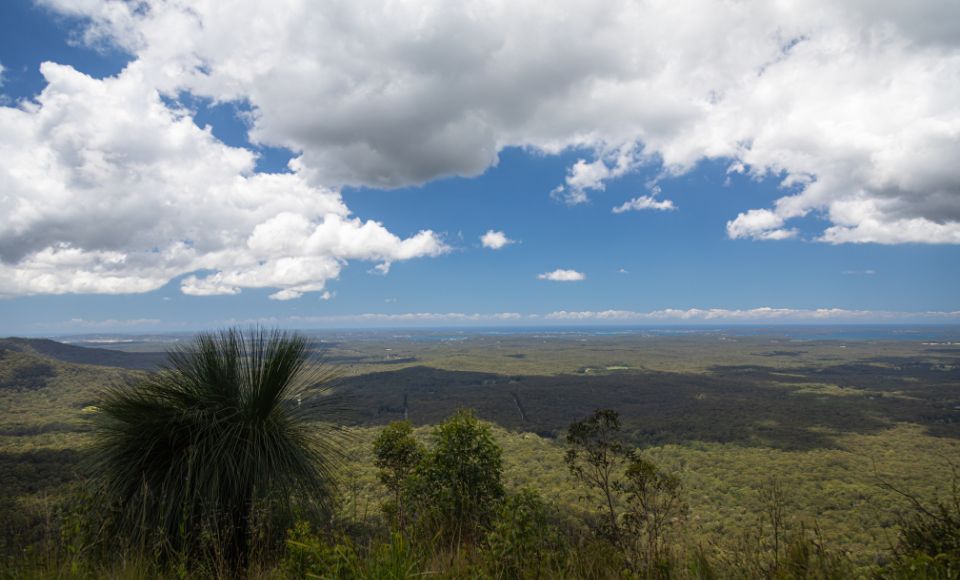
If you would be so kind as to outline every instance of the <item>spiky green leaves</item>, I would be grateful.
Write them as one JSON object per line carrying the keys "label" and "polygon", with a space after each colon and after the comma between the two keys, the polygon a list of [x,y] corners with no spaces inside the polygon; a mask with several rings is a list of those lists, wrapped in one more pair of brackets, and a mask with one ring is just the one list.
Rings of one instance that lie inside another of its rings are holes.
{"label": "spiky green leaves", "polygon": [[329,391],[331,372],[309,361],[307,341],[301,336],[255,330],[248,334],[232,329],[198,336],[191,346],[171,351],[167,367],[132,388],[107,388],[95,418],[97,435],[93,455],[94,470],[119,510],[121,528],[136,540],[159,534],[170,546],[192,542],[201,532],[211,531],[229,549],[244,558],[254,508],[268,504],[273,511],[289,514],[294,502],[320,509],[330,508],[334,467],[340,446],[336,440],[339,430],[330,423],[340,408]]}

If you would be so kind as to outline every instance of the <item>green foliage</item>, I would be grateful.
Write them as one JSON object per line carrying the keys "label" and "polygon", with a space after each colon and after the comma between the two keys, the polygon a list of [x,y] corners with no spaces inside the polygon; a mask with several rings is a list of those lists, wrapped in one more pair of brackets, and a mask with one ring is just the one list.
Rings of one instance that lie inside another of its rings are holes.
{"label": "green foliage", "polygon": [[938,554],[933,556],[923,553],[915,553],[913,554],[900,556],[896,562],[882,572],[879,576],[883,578],[894,580],[955,580],[960,578],[960,565],[955,558],[948,554]]}
{"label": "green foliage", "polygon": [[374,549],[365,564],[364,577],[388,580],[403,580],[423,576],[424,559],[414,545],[400,533],[395,532],[390,535],[390,542],[381,544]]}
{"label": "green foliage", "polygon": [[547,506],[534,490],[525,489],[507,497],[502,504],[493,525],[484,542],[483,559],[485,570],[490,577],[515,579],[548,577],[547,571],[558,563],[550,561],[557,558],[559,535],[548,519]]}
{"label": "green foliage", "polygon": [[390,535],[389,541],[376,543],[365,549],[358,548],[350,537],[336,534],[326,537],[313,531],[306,521],[298,521],[288,532],[285,553],[277,568],[284,578],[330,578],[349,579],[372,578],[388,580],[402,580],[423,575],[424,558],[402,534],[395,532]]}
{"label": "green foliage", "polygon": [[928,503],[923,502],[914,494],[897,488],[888,483],[882,484],[909,500],[911,510],[905,515],[901,515],[899,541],[894,551],[895,559],[888,572],[891,577],[899,578],[911,576],[919,578],[960,578],[960,472],[956,465],[950,464],[952,479],[947,498]]}
{"label": "green foliage", "polygon": [[825,541],[820,527],[815,524],[811,529],[801,522],[797,527],[786,508],[787,493],[779,480],[774,478],[767,481],[758,491],[763,503],[754,527],[740,536],[739,545],[720,555],[718,567],[726,571],[726,576],[735,573],[749,577],[779,578],[793,580],[807,579],[840,580],[854,576],[854,566],[845,554],[833,548]]}
{"label": "green foliage", "polygon": [[604,514],[599,527],[600,537],[605,538],[622,553],[625,563],[632,573],[650,577],[669,577],[676,564],[676,550],[671,550],[671,532],[677,528],[688,508],[681,497],[681,486],[679,478],[662,470],[623,443],[619,413],[608,409],[597,409],[589,416],[570,425],[566,439],[568,444],[565,460],[572,475],[589,489],[599,493],[602,499],[599,509]]}
{"label": "green foliage", "polygon": [[676,550],[671,550],[671,533],[678,525],[687,508],[681,497],[680,479],[667,473],[623,443],[619,413],[608,409],[597,409],[589,416],[570,425],[566,439],[568,445],[565,460],[572,475],[590,490],[599,493],[602,501],[599,509],[604,515],[598,527],[599,534],[621,552],[626,566],[632,573],[650,577],[670,577],[676,564]]}
{"label": "green foliage", "polygon": [[600,533],[617,545],[621,545],[621,530],[619,513],[616,498],[622,472],[630,457],[629,449],[623,444],[619,414],[615,411],[608,409],[597,409],[588,417],[569,426],[566,440],[568,444],[566,462],[572,475],[593,491],[600,492],[603,504],[601,508],[606,514],[599,527]]}
{"label": "green foliage", "polygon": [[380,480],[394,496],[392,509],[395,513],[396,526],[402,530],[405,526],[404,496],[408,490],[410,479],[424,455],[424,450],[414,437],[412,425],[409,421],[398,421],[390,424],[383,429],[374,442],[375,464],[380,471]]}
{"label": "green foliage", "polygon": [[[346,456],[334,519],[303,511],[328,562],[314,571],[342,570],[342,576],[395,576],[389,569],[443,577],[493,577],[488,539],[504,522],[501,510],[472,545],[433,540],[437,520],[422,518],[426,534],[412,524],[429,509],[407,503],[418,497],[411,491],[401,495],[408,518],[404,536],[394,537],[374,507],[395,496],[379,477],[373,443],[386,421],[410,415],[415,439],[427,443],[430,429],[459,407],[475,407],[502,449],[503,483],[508,498],[526,486],[537,490],[562,541],[544,549],[543,577],[599,578],[628,576],[641,560],[588,530],[605,511],[604,501],[581,502],[585,487],[571,483],[562,434],[569,421],[602,406],[619,410],[623,446],[644,445],[643,458],[681,480],[689,515],[667,526],[671,576],[696,578],[727,577],[828,578],[842,577],[957,578],[957,567],[949,553],[933,553],[948,545],[945,528],[928,518],[915,527],[912,501],[888,487],[876,486],[876,475],[911,493],[932,515],[951,480],[941,458],[960,455],[960,426],[955,416],[960,399],[960,349],[911,341],[815,341],[789,343],[773,337],[737,338],[552,335],[542,336],[477,335],[464,340],[433,342],[367,334],[359,340],[340,335],[323,359],[350,363],[357,389],[351,400],[360,420],[343,448]],[[101,503],[102,489],[75,485],[90,440],[90,421],[104,386],[124,390],[145,377],[139,362],[108,351],[26,341],[0,341],[0,518],[0,577],[211,577],[223,570],[225,553],[176,547],[190,526],[176,526],[172,543],[159,532],[132,547],[110,522],[123,513]],[[289,519],[262,497],[251,512],[249,577],[277,577],[278,531]],[[630,507],[624,488],[614,492],[619,525],[627,537]],[[213,545],[224,536],[215,525],[200,525],[198,540]],[[156,352],[155,344],[113,344],[116,349]],[[525,535],[504,532],[521,524],[514,522],[499,531],[523,547]],[[614,478],[627,486],[625,458]],[[778,494],[763,482],[773,477],[781,483]],[[909,539],[890,551],[902,528]],[[770,512],[771,497],[779,495],[780,508]],[[911,511],[901,519],[895,511],[906,507]]]}
{"label": "green foliage", "polygon": [[431,437],[432,445],[419,465],[411,491],[421,523],[437,533],[451,544],[472,543],[480,538],[495,516],[500,501],[504,495],[502,479],[502,451],[494,440],[490,426],[481,422],[469,410],[460,410],[433,430]]}
{"label": "green foliage", "polygon": [[681,496],[681,484],[679,478],[663,471],[651,462],[639,457],[633,457],[625,472],[623,481],[618,485],[618,491],[625,495],[625,505],[622,524],[624,546],[633,569],[651,577],[668,576],[677,554],[671,551],[671,534],[681,523],[681,518],[686,515],[687,507]]}
{"label": "green foliage", "polygon": [[337,407],[327,391],[329,375],[308,367],[305,339],[296,335],[258,330],[246,335],[234,329],[215,334],[199,334],[192,347],[171,351],[168,366],[133,388],[107,387],[95,416],[96,436],[92,459],[93,472],[120,513],[116,533],[143,545],[158,533],[170,553],[201,542],[223,552],[227,560],[243,564],[250,553],[248,544],[257,507],[268,506],[271,513],[292,514],[292,497],[310,501],[306,506],[329,510],[336,448],[335,429],[317,421],[331,418]]}
{"label": "green foliage", "polygon": [[843,580],[854,576],[853,567],[849,559],[839,552],[828,547],[819,528],[809,531],[803,527],[787,545],[784,561],[778,575],[783,578],[802,579]]}
{"label": "green foliage", "polygon": [[309,523],[305,521],[299,521],[288,531],[286,543],[286,552],[278,567],[286,578],[362,578],[360,557],[352,541],[346,537],[340,537],[330,541],[313,532]]}

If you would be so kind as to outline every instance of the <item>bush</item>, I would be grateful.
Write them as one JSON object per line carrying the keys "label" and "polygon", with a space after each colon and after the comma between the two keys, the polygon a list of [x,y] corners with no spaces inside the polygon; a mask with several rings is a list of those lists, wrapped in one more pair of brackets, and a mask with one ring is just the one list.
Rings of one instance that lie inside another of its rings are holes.
{"label": "bush", "polygon": [[496,520],[486,538],[483,550],[484,569],[489,576],[500,578],[537,578],[549,576],[545,572],[551,568],[550,560],[558,558],[559,536],[548,521],[547,507],[537,493],[531,490],[523,490],[516,494],[508,496],[499,509]]}
{"label": "bush", "polygon": [[288,531],[286,543],[286,552],[279,566],[285,577],[294,578],[320,577],[325,578],[357,578],[364,577],[361,573],[360,558],[355,547],[349,538],[341,537],[329,542],[313,532],[307,522],[299,521]]}
{"label": "bush", "polygon": [[432,434],[432,446],[418,466],[411,488],[411,500],[416,503],[417,517],[427,531],[438,535],[452,545],[458,546],[462,543],[476,543],[493,520],[504,494],[502,479],[502,451],[494,441],[490,427],[476,419],[471,411],[461,410],[435,428]]}
{"label": "bush", "polygon": [[389,580],[401,580],[426,575],[420,571],[424,564],[424,559],[418,551],[401,533],[393,532],[390,538],[390,542],[381,544],[374,549],[365,568],[365,577]]}
{"label": "bush", "polygon": [[896,488],[887,482],[883,486],[906,498],[912,507],[909,513],[900,517],[899,541],[894,550],[895,560],[887,571],[889,576],[895,578],[915,577],[920,578],[960,578],[960,472],[956,466],[951,464],[952,476],[949,497],[928,504],[923,502],[913,494]]}

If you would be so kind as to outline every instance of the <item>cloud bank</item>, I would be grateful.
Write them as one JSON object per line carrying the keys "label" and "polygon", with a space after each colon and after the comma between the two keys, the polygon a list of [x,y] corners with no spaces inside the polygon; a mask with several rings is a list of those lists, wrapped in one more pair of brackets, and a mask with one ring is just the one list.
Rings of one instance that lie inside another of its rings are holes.
{"label": "cloud bank", "polygon": [[389,322],[426,321],[520,321],[540,323],[549,322],[634,322],[638,323],[715,322],[797,323],[804,322],[886,322],[909,321],[948,322],[960,320],[960,311],[931,311],[917,312],[895,311],[857,310],[834,308],[803,309],[759,307],[750,309],[695,308],[685,309],[666,309],[647,311],[614,310],[594,311],[554,311],[546,314],[520,313],[430,313],[426,312],[393,314],[375,313],[321,317],[293,318],[289,320],[333,322],[338,321],[366,321]]}
{"label": "cloud bank", "polygon": [[[720,324],[821,324],[856,323],[955,323],[960,320],[960,311],[881,311],[832,308],[804,309],[760,307],[749,309],[694,308],[686,309],[667,309],[648,311],[614,310],[592,311],[555,311],[544,314],[509,312],[480,313],[446,312],[368,313],[313,316],[298,316],[219,320],[205,322],[208,327],[257,324],[295,328],[351,326],[370,326],[491,325],[523,325],[546,326],[625,324],[647,325]],[[49,330],[56,327],[62,331],[97,330],[122,330],[172,327],[168,324],[150,319],[126,320],[96,320],[75,319],[56,325],[35,325]],[[181,331],[188,327],[183,323],[176,323]]]}
{"label": "cloud bank", "polygon": [[[35,100],[0,108],[0,192],[0,295],[81,292],[144,292],[182,276],[185,293],[228,294],[247,288],[272,288],[280,300],[323,289],[349,260],[374,260],[385,273],[393,262],[446,252],[440,236],[426,229],[405,238],[350,214],[338,194],[342,186],[400,187],[454,175],[474,177],[495,164],[505,146],[549,154],[572,150],[583,152],[553,194],[571,205],[585,202],[609,182],[650,163],[660,168],[662,180],[686,172],[705,159],[727,159],[730,172],[779,179],[783,193],[773,204],[730,216],[726,229],[731,239],[780,240],[800,236],[796,221],[811,215],[823,221],[814,238],[827,243],[960,244],[960,4],[952,0],[809,2],[679,0],[675,2],[559,0],[555,2],[481,0],[464,4],[433,0],[366,3],[347,1],[165,0],[39,1],[56,12],[82,19],[82,40],[94,46],[112,42],[135,57],[117,77],[96,80],[66,66],[46,62],[41,70],[49,85]],[[193,123],[192,113],[176,104],[183,95],[244,105],[251,143],[292,149],[291,174],[257,174],[252,151],[225,145]],[[668,203],[640,197],[622,211]]]}
{"label": "cloud bank", "polygon": [[920,320],[935,321],[955,321],[960,319],[960,311],[935,311],[919,312],[856,310],[834,308],[802,309],[759,307],[750,309],[695,308],[685,309],[666,309],[642,312],[625,310],[583,311],[555,311],[543,316],[547,320],[582,321],[628,321],[642,322],[671,321],[692,321],[765,322],[810,322],[823,321],[846,322],[875,322],[916,321]]}
{"label": "cloud bank", "polygon": [[887,1],[821,0],[805,3],[615,0],[601,5],[585,0],[450,3],[434,0],[370,3],[287,0],[280,6],[250,0],[214,1],[81,2],[42,0],[53,9],[90,19],[84,35],[89,42],[114,42],[139,57],[132,67],[167,95],[185,91],[222,101],[240,100],[252,105],[250,137],[256,142],[298,151],[294,165],[313,186],[365,185],[384,188],[421,183],[446,175],[474,176],[496,163],[500,149],[514,145],[552,154],[573,147],[588,153],[574,164],[555,194],[572,205],[643,163],[659,163],[665,176],[683,173],[703,159],[728,159],[733,172],[780,179],[784,195],[772,205],[730,217],[729,237],[772,240],[794,237],[791,221],[811,214],[826,221],[816,238],[827,243],[960,243],[960,68],[960,4],[950,0]]}
{"label": "cloud bank", "polygon": [[403,240],[378,223],[351,216],[338,191],[308,182],[300,172],[277,174],[254,173],[255,155],[247,149],[227,146],[215,138],[208,128],[197,128],[187,110],[169,106],[134,66],[116,77],[97,80],[66,66],[46,63],[40,68],[48,84],[36,100],[15,107],[0,107],[0,155],[4,160],[0,178],[0,296],[75,293],[128,293],[154,290],[183,274],[182,291],[192,295],[235,294],[246,288],[274,288],[274,299],[296,298],[304,292],[321,291],[349,260],[371,260],[384,264],[426,256],[436,256],[449,250],[437,234],[427,229]]}

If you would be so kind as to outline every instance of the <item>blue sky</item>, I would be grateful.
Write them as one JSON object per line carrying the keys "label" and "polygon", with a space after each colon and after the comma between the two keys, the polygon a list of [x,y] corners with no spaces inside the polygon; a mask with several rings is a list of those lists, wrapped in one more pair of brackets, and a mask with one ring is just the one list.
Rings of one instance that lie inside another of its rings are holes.
{"label": "blue sky", "polygon": [[[81,204],[110,200],[99,213],[64,215],[56,204],[36,205],[54,217],[12,213],[0,240],[6,277],[19,281],[0,291],[0,334],[50,334],[117,331],[186,330],[254,320],[294,327],[470,324],[756,322],[956,322],[960,276],[955,214],[959,185],[950,174],[934,185],[884,173],[912,167],[880,149],[870,155],[885,159],[883,167],[833,166],[847,152],[835,145],[796,151],[781,143],[764,152],[762,128],[746,150],[739,133],[730,128],[733,153],[703,151],[649,128],[651,121],[641,113],[626,138],[603,117],[571,118],[574,129],[541,126],[543,114],[520,111],[557,97],[546,89],[530,87],[529,105],[491,105],[480,119],[518,115],[517,128],[501,120],[436,149],[419,150],[415,140],[447,139],[453,122],[438,123],[437,133],[378,110],[359,118],[350,143],[385,144],[374,158],[346,157],[329,135],[346,130],[320,117],[359,108],[365,97],[303,105],[303,131],[284,119],[270,85],[235,89],[237,80],[217,79],[219,54],[209,54],[199,80],[174,84],[153,71],[163,68],[148,40],[129,40],[120,33],[128,29],[97,12],[78,14],[55,1],[44,7],[18,0],[0,5],[1,105],[25,124],[35,123],[53,137],[30,137],[20,148],[62,152],[54,124],[94,131],[112,115],[81,118],[87,110],[40,95],[49,82],[61,83],[60,94],[84,103],[98,103],[98,82],[115,78],[155,95],[159,104],[212,131],[211,137],[197,136],[205,150],[249,150],[257,159],[239,175],[283,173],[290,182],[347,207],[340,218],[381,223],[383,244],[323,256],[337,265],[334,272],[265,279],[251,270],[273,263],[297,265],[313,256],[284,250],[220,264],[225,249],[218,247],[184,266],[152,261],[148,269],[125,270],[144,252],[156,256],[176,240],[200,249],[189,213],[203,211],[182,193],[185,182],[160,183],[155,194],[98,183],[138,171],[163,173],[165,159],[108,169],[82,167],[86,181],[65,179],[66,203]],[[176,198],[181,219],[145,238],[139,232],[110,236],[89,233],[91,219],[108,231],[130,216],[113,208],[148,196]],[[672,202],[673,210],[611,211],[634,198]],[[483,248],[479,237],[493,229],[513,241],[499,249]],[[77,262],[42,262],[48,249],[81,251]],[[922,112],[932,122],[956,120],[955,106]],[[45,194],[14,183],[10,204]],[[558,269],[578,271],[583,280],[554,281],[541,276]],[[328,222],[327,210],[305,209],[303,215],[311,227]],[[274,216],[265,209],[237,239],[244,239]],[[66,73],[41,73],[41,62],[72,66]],[[403,243],[426,231],[418,250],[403,249]],[[75,282],[106,273],[119,283]],[[805,200],[801,212],[783,208],[789,197]],[[147,39],[157,22],[141,22],[130,16]],[[576,168],[580,160],[603,174],[593,178]],[[282,96],[296,103],[302,89],[292,85]],[[258,192],[257,204],[268,208],[274,194]],[[111,155],[89,154],[100,163],[123,163]],[[920,158],[914,171],[940,175]],[[367,63],[378,74],[396,63]],[[713,132],[722,132],[727,116],[718,114]],[[903,181],[876,186],[880,174]],[[900,191],[896,204],[877,192]],[[895,121],[871,133],[899,131]],[[398,134],[411,143],[390,149]],[[338,57],[317,49],[318,62]],[[82,88],[73,71],[92,78]],[[354,227],[339,235],[364,239]],[[570,204],[572,190],[588,199]],[[146,72],[127,80],[140,62]],[[41,115],[61,106],[53,121]],[[124,256],[110,262],[98,251]],[[12,179],[25,179],[7,162]],[[201,184],[189,196],[205,197]],[[56,267],[56,284],[44,273]],[[491,104],[511,95],[492,94]],[[388,262],[386,275],[373,269]],[[773,122],[759,113],[757,123]]]}

